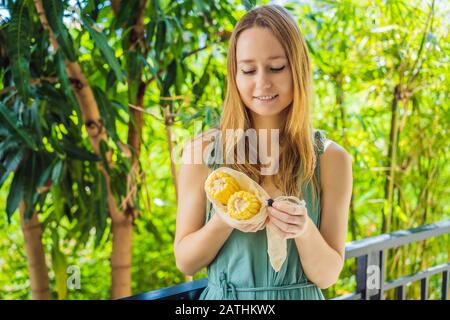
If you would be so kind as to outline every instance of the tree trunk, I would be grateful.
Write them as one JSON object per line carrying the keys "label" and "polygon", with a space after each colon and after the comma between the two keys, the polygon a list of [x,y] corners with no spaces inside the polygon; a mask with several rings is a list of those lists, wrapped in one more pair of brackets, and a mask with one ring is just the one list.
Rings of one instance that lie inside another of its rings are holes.
{"label": "tree trunk", "polygon": [[45,255],[42,243],[41,230],[40,222],[36,213],[34,213],[29,221],[26,221],[24,216],[25,210],[25,205],[22,200],[19,207],[21,226],[23,232],[25,243],[25,248],[27,256],[30,281],[31,285],[32,299],[37,300],[50,300],[51,296],[49,288],[49,282],[48,271],[45,258]]}
{"label": "tree trunk", "polygon": [[[112,221],[113,249],[111,260],[112,276],[112,298],[114,299],[131,295],[131,242],[132,220],[131,216],[126,215],[118,209],[110,186],[110,178],[105,168],[99,163],[99,169],[105,177],[108,193],[108,207],[110,216]],[[97,104],[91,88],[78,63],[76,62],[71,62],[66,59],[65,62],[68,75],[72,82],[74,92],[80,107],[90,142],[96,154],[100,155],[100,141],[107,141],[107,134],[103,124]],[[49,31],[49,39],[56,52],[59,46],[54,33],[49,26],[41,0],[34,0],[35,6],[41,22],[45,30]],[[107,154],[107,161],[111,161],[111,153]]]}

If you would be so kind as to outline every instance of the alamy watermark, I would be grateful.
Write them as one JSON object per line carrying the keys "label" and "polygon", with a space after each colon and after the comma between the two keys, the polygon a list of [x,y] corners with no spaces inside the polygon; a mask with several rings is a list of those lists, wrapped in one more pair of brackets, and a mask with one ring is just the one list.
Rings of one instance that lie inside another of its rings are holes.
{"label": "alamy watermark", "polygon": [[[279,152],[280,146],[279,139],[280,129],[258,129],[250,128],[248,129],[229,129],[225,130],[225,138],[220,131],[213,135],[208,135],[202,134],[191,142],[190,150],[197,150],[189,155],[183,155],[182,164],[198,164],[205,163],[211,152],[215,145],[214,163],[218,164],[242,164],[247,163],[254,164],[261,163],[261,175],[273,175],[277,173],[279,169]],[[201,130],[201,121],[194,122],[194,132],[199,126]],[[202,148],[202,144],[207,140],[208,144],[206,148]],[[234,145],[236,145],[236,158],[234,155]],[[226,139],[224,144],[223,139]],[[248,149],[248,154],[245,150]]]}
{"label": "alamy watermark", "polygon": [[377,265],[369,265],[367,268],[366,272],[367,276],[366,283],[367,288],[371,290],[379,290],[381,287],[381,274],[380,267]]}
{"label": "alamy watermark", "polygon": [[66,271],[69,275],[66,282],[68,290],[73,290],[77,289],[77,290],[81,289],[81,275],[79,266],[73,265],[69,265]]}

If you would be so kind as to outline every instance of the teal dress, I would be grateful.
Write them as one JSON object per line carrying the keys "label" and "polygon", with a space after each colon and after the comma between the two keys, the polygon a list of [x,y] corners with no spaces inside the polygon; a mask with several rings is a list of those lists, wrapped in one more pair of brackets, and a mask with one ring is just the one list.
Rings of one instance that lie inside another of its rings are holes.
{"label": "teal dress", "polygon": [[[323,300],[324,296],[319,288],[309,280],[304,273],[294,239],[287,239],[287,257],[279,272],[273,271],[267,252],[267,238],[265,229],[252,233],[245,233],[234,229],[214,259],[207,267],[208,277],[208,285],[200,295],[199,300]],[[320,224],[320,199],[315,197],[315,207],[312,209],[312,185],[308,184],[306,188],[302,188],[308,213],[315,225],[319,228]],[[321,131],[315,131],[314,137],[316,141],[315,153],[319,156],[323,153],[324,149],[325,136]],[[213,170],[223,165],[214,163],[213,151],[211,152],[207,161],[208,166]],[[208,222],[214,212],[211,203],[207,199],[206,219],[204,223]],[[318,159],[315,171],[316,177],[320,178],[320,162]]]}

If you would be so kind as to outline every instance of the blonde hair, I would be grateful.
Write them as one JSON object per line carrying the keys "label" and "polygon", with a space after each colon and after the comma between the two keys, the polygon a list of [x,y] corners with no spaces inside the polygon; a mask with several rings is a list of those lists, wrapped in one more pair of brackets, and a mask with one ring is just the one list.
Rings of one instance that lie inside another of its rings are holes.
{"label": "blonde hair", "polygon": [[[265,5],[253,9],[245,14],[237,23],[231,35],[227,61],[227,72],[228,70],[226,93],[220,125],[221,136],[225,138],[227,129],[244,129],[237,132],[251,128],[252,123],[249,113],[240,97],[236,83],[237,64],[236,59],[236,48],[238,37],[243,31],[252,27],[260,27],[269,29],[281,44],[286,54],[290,66],[293,79],[293,101],[288,107],[285,125],[280,131],[280,159],[278,172],[274,177],[274,184],[286,195],[299,195],[303,197],[302,191],[299,185],[313,181],[314,191],[318,192],[316,179],[314,172],[317,159],[314,150],[315,144],[312,125],[310,121],[312,83],[311,67],[307,47],[302,35],[295,21],[285,9],[277,5]],[[233,161],[231,167],[246,174],[259,183],[263,182],[260,173],[261,163],[251,164],[246,161],[243,165]],[[236,161],[236,149],[240,137],[226,153],[230,152]],[[222,147],[225,147],[226,140],[222,138]],[[313,207],[315,197],[313,191]]]}

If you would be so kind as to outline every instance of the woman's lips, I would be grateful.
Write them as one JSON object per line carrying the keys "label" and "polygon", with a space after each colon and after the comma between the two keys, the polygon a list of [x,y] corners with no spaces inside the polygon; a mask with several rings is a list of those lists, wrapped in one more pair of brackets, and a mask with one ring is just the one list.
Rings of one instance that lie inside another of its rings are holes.
{"label": "woman's lips", "polygon": [[269,103],[275,101],[278,97],[278,95],[273,95],[272,98],[267,98],[272,96],[268,95],[266,96],[264,96],[254,97],[255,100],[262,103]]}

